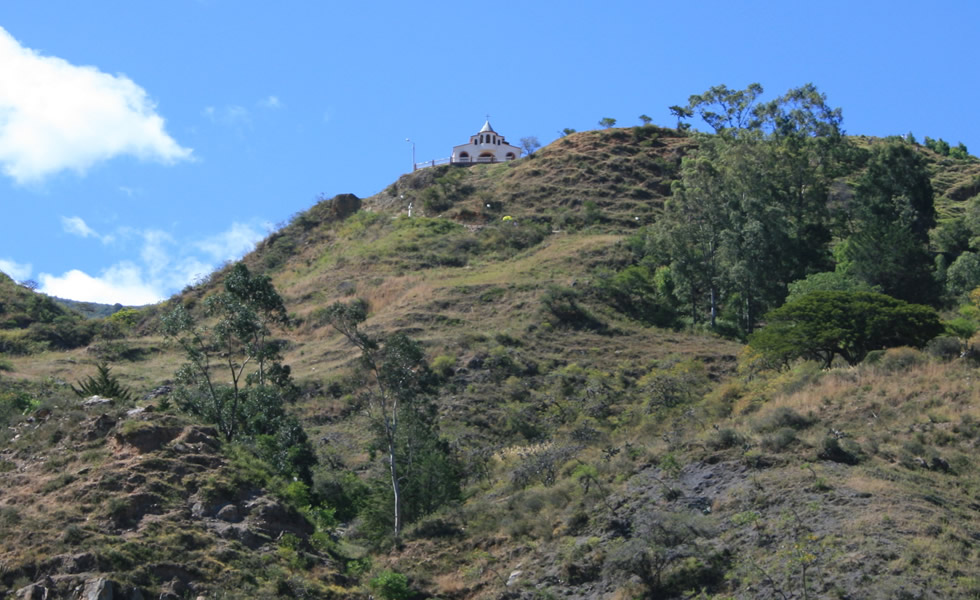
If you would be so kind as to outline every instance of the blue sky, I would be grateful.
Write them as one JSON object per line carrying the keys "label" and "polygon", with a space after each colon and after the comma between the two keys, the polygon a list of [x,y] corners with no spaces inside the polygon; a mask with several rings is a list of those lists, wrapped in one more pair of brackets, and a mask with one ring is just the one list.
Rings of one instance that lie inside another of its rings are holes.
{"label": "blue sky", "polygon": [[372,195],[411,169],[411,137],[419,161],[449,156],[452,145],[466,142],[489,114],[494,128],[512,143],[531,134],[547,145],[563,128],[592,129],[605,116],[629,127],[644,113],[660,125],[674,125],[667,108],[720,83],[738,89],[759,81],[769,98],[811,81],[843,110],[846,132],[881,136],[908,133],[966,143],[972,154],[980,151],[980,121],[977,116],[980,2],[798,2],[535,1],[522,3],[172,0],[167,2],[3,0],[0,13],[0,268],[18,280],[35,279],[45,293],[82,300],[139,304],[161,300],[228,259],[238,258],[275,227],[325,194]]}

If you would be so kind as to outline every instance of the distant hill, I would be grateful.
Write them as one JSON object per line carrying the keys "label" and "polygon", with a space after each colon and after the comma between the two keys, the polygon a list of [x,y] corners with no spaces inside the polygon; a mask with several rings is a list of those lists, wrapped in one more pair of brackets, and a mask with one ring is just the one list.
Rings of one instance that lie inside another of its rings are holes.
{"label": "distant hill", "polygon": [[125,308],[142,308],[135,306],[125,306],[119,303],[113,304],[103,304],[99,303],[78,301],[56,297],[52,297],[57,303],[89,319],[105,318]]}

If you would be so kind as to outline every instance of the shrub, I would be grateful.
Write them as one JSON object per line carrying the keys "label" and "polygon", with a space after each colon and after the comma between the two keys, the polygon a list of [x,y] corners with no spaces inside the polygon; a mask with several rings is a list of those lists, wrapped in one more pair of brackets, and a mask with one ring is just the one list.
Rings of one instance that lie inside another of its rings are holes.
{"label": "shrub", "polygon": [[904,371],[912,367],[923,364],[928,361],[926,355],[916,349],[907,347],[900,347],[887,349],[881,359],[878,366],[883,370],[887,372],[897,372]]}
{"label": "shrub", "polygon": [[126,387],[121,385],[117,377],[110,374],[111,368],[104,362],[97,364],[98,373],[96,377],[89,376],[87,380],[78,382],[78,387],[70,386],[77,396],[84,398],[94,395],[126,401],[131,400],[131,391]]}
{"label": "shrub", "polygon": [[778,452],[783,450],[790,446],[796,439],[796,430],[791,427],[782,427],[774,432],[764,436],[761,441],[761,446],[765,449],[772,452]]}
{"label": "shrub", "polygon": [[708,439],[707,444],[711,449],[724,449],[734,447],[743,444],[743,437],[733,429],[729,428],[725,428],[717,431]]}
{"label": "shrub", "polygon": [[374,592],[383,600],[407,600],[413,596],[412,592],[408,584],[408,579],[405,575],[389,570],[385,570],[370,580],[369,585]]}
{"label": "shrub", "polygon": [[786,428],[793,430],[800,430],[809,427],[813,422],[812,418],[802,416],[791,408],[782,406],[776,408],[758,420],[755,429],[761,432],[770,432]]}
{"label": "shrub", "polygon": [[547,312],[557,320],[557,324],[564,325],[577,329],[589,329],[598,330],[604,328],[604,324],[597,319],[585,308],[579,304],[580,295],[576,290],[559,286],[551,285],[542,297],[541,300]]}
{"label": "shrub", "polygon": [[446,355],[438,355],[432,362],[431,367],[432,371],[440,377],[446,379],[453,375],[456,362],[454,357]]}
{"label": "shrub", "polygon": [[939,336],[930,341],[926,346],[925,350],[927,354],[934,356],[943,360],[951,360],[957,358],[961,353],[963,349],[963,345],[961,341],[958,337],[946,336]]}
{"label": "shrub", "polygon": [[818,454],[818,458],[831,461],[850,465],[854,465],[860,462],[860,448],[854,443],[847,440],[842,442],[835,437],[829,436],[823,440],[821,451]]}

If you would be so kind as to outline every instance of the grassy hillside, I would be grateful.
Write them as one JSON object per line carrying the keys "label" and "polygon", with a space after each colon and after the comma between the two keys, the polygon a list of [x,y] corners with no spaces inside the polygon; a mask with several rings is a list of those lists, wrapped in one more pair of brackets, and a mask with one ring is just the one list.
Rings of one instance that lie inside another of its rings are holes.
{"label": "grassy hillside", "polygon": [[[973,463],[979,434],[974,363],[940,348],[887,350],[858,366],[823,369],[807,361],[776,371],[740,343],[672,318],[672,327],[650,314],[646,288],[622,298],[611,283],[634,265],[694,139],[681,133],[649,126],[572,134],[517,162],[464,168],[436,167],[405,175],[375,197],[324,199],[264,241],[243,260],[253,272],[267,274],[285,301],[293,326],[273,330],[301,394],[290,410],[301,418],[319,458],[311,487],[283,480],[252,455],[250,441],[230,444],[180,411],[168,395],[182,357],[163,336],[159,318],[179,305],[204,318],[205,299],[223,290],[228,268],[160,305],[95,321],[88,345],[63,350],[49,344],[4,351],[0,398],[7,427],[0,436],[0,592],[40,586],[61,598],[106,578],[115,593],[170,597],[593,598],[975,598],[980,592],[975,572],[979,475]],[[366,333],[382,337],[399,331],[421,342],[438,391],[434,395],[440,440],[458,469],[460,497],[410,523],[396,546],[373,530],[371,508],[384,485],[385,467],[367,411],[368,378],[358,368],[359,351],[329,323],[327,306],[359,299],[367,303]],[[976,194],[977,160],[952,160],[925,149],[940,212],[953,215]],[[94,373],[100,359],[134,392],[135,400],[85,407],[67,386]],[[8,314],[24,314],[45,299],[0,279]],[[34,318],[11,329],[34,343]]]}

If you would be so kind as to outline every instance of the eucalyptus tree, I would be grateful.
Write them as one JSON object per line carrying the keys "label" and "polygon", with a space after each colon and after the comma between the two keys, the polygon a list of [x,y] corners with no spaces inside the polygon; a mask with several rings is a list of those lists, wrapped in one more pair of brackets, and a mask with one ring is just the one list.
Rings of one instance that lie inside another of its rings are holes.
{"label": "eucalyptus tree", "polygon": [[288,325],[289,319],[282,299],[267,276],[253,275],[243,263],[238,263],[226,274],[223,291],[211,294],[204,301],[203,319],[197,319],[181,304],[163,317],[164,334],[182,349],[187,361],[177,370],[174,394],[178,407],[214,424],[227,441],[242,440],[250,442],[258,453],[288,474],[310,481],[309,469],[316,461],[307,437],[297,420],[286,412],[285,404],[296,399],[297,389],[292,381],[290,368],[282,363],[282,342],[272,337],[271,327]]}
{"label": "eucalyptus tree", "polygon": [[347,304],[337,302],[324,310],[320,318],[332,326],[360,351],[359,362],[366,386],[363,396],[369,417],[378,435],[379,444],[385,453],[391,494],[391,525],[395,543],[399,543],[404,524],[433,510],[437,507],[459,497],[459,475],[451,459],[448,446],[438,438],[435,407],[429,399],[436,381],[424,360],[424,353],[419,343],[400,333],[379,337],[369,335],[358,327],[367,319],[366,305],[362,300]]}
{"label": "eucalyptus tree", "polygon": [[698,145],[693,157],[683,160],[679,181],[665,211],[661,229],[669,242],[672,271],[687,283],[686,290],[693,291],[697,281],[707,298],[711,323],[714,327],[722,295],[744,330],[751,331],[760,313],[782,302],[789,282],[830,266],[828,201],[830,183],[837,174],[844,155],[840,110],[828,107],[825,96],[809,83],[765,104],[758,101],[764,89],[757,83],[741,91],[722,85],[690,97],[688,105],[670,107],[680,121],[697,115],[716,131],[713,135],[695,134]]}

